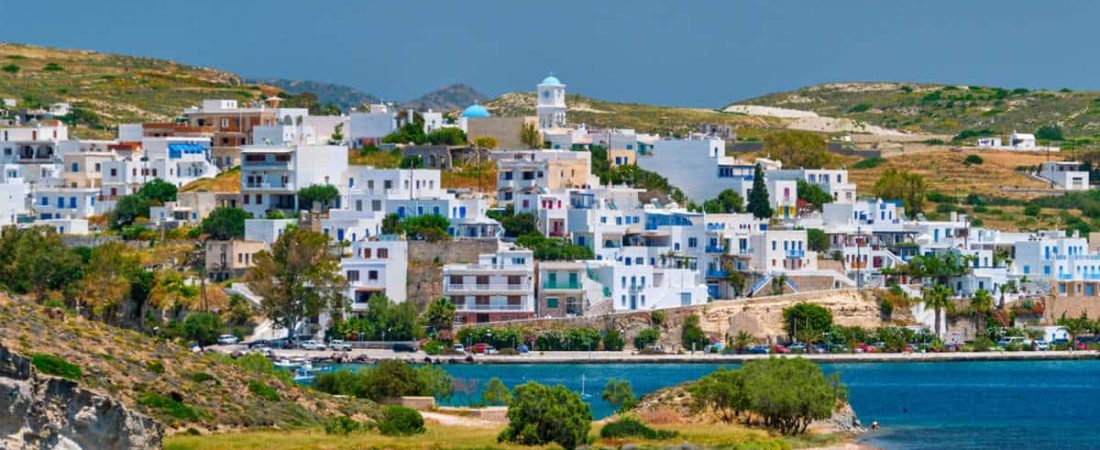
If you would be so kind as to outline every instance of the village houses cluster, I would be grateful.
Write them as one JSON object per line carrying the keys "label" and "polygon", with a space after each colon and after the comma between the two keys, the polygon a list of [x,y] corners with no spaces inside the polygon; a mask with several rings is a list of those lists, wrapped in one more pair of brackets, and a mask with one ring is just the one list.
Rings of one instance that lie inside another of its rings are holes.
{"label": "village houses cluster", "polygon": [[[536,117],[494,117],[484,106],[473,104],[452,120],[436,111],[418,111],[425,132],[458,126],[470,137],[493,137],[498,148],[489,150],[467,146],[382,144],[381,139],[415,120],[413,113],[380,103],[341,116],[313,116],[306,109],[282,107],[277,96],[246,106],[235,100],[209,100],[184,111],[175,122],[120,125],[116,140],[73,139],[64,123],[46,116],[0,124],[0,226],[49,226],[68,236],[95,233],[100,226],[91,218],[109,213],[119,200],[156,178],[179,187],[230,170],[240,170],[240,192],[180,192],[176,201],[152,208],[146,226],[156,230],[198,223],[217,207],[232,206],[249,212],[244,240],[207,242],[206,276],[219,280],[239,276],[251,266],[253,254],[270,247],[289,225],[308,226],[344,245],[343,271],[353,312],[365,311],[369,297],[379,293],[398,303],[408,299],[409,243],[403,236],[382,234],[384,217],[444,216],[453,240],[494,240],[497,248],[465,263],[443,264],[441,293],[457,306],[456,322],[479,323],[539,317],[583,316],[625,311],[653,310],[754,296],[885,285],[884,273],[918,255],[951,252],[968,256],[973,270],[948,282],[958,296],[984,288],[1005,304],[1051,290],[1062,296],[1100,296],[1100,242],[1060,231],[1006,232],[972,226],[965,216],[952,213],[945,221],[906,216],[900,201],[859,196],[846,170],[792,168],[770,159],[747,161],[727,155],[726,147],[737,137],[705,127],[688,137],[657,136],[624,129],[593,129],[569,123],[564,84],[551,75],[537,85]],[[643,190],[609,183],[593,174],[592,146],[605,148],[610,167],[633,165],[662,176],[699,204],[729,188],[748,200],[760,166],[774,217],[759,219],[748,213],[707,214],[666,199],[650,199]],[[533,215],[540,234],[591,249],[591,260],[538,261],[533,251],[515,244],[491,212],[505,210]],[[442,172],[475,160],[496,162],[496,183],[481,190],[444,188]],[[349,150],[368,145],[421,159],[424,168],[389,169],[349,164]],[[1052,164],[1039,175],[1066,189],[1088,189],[1088,175],[1069,164]],[[323,213],[299,201],[298,190],[315,185],[332,185],[339,191],[339,199]],[[818,211],[798,199],[799,182],[816,185],[833,198]],[[522,137],[524,127],[538,129],[545,148],[529,149]],[[933,312],[914,310],[920,322],[932,327]],[[811,229],[824,231],[825,245],[810,242]],[[900,288],[917,297],[922,287],[901,282]]]}

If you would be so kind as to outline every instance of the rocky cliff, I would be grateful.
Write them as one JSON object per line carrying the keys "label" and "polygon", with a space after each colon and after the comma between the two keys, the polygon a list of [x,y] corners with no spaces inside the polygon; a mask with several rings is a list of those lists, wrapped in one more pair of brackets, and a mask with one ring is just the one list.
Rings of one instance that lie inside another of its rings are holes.
{"label": "rocky cliff", "polygon": [[14,353],[0,346],[0,443],[0,449],[63,449],[68,450],[91,449],[117,450],[130,449],[160,449],[163,432],[162,426],[151,418],[129,410],[116,400],[108,396],[81,388],[76,381],[39,374],[31,364],[31,359]]}

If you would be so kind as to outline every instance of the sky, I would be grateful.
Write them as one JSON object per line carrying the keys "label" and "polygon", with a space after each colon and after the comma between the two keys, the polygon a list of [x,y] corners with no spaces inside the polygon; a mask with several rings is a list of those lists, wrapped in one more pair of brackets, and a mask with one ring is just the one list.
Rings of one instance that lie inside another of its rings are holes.
{"label": "sky", "polygon": [[1100,58],[1095,57],[1094,19],[1100,16],[1100,2],[1081,1],[961,0],[894,1],[890,0],[692,0],[674,1],[524,0],[426,1],[404,0],[204,0],[174,1],[0,0],[0,41],[157,57],[230,71],[248,77],[306,79],[349,85],[388,100],[403,101],[452,83],[466,83],[491,96],[514,91],[529,91],[550,72],[563,81],[568,91],[607,100],[683,106],[718,107],[739,100],[825,82],[850,81],[946,82],[1006,87],[1100,89]]}

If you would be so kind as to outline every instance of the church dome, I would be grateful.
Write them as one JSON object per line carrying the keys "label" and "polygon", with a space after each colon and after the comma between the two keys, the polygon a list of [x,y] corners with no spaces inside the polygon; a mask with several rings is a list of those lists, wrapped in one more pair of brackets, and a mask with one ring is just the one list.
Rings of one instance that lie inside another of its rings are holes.
{"label": "church dome", "polygon": [[467,118],[483,118],[491,116],[487,109],[477,103],[468,107],[462,112],[461,116]]}
{"label": "church dome", "polygon": [[560,86],[563,85],[557,78],[552,75],[547,77],[539,84],[542,85],[556,85]]}

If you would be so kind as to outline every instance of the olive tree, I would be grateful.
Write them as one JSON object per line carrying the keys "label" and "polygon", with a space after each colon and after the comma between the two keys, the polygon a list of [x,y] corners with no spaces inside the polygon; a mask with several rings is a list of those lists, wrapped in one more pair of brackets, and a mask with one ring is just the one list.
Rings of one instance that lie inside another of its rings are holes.
{"label": "olive tree", "polygon": [[512,401],[509,405],[507,415],[509,421],[508,425],[498,437],[499,442],[510,442],[522,445],[542,445],[557,443],[567,450],[571,450],[586,444],[592,420],[592,415],[588,404],[583,401],[578,394],[560,385],[552,387],[533,382],[529,382],[514,388]]}

